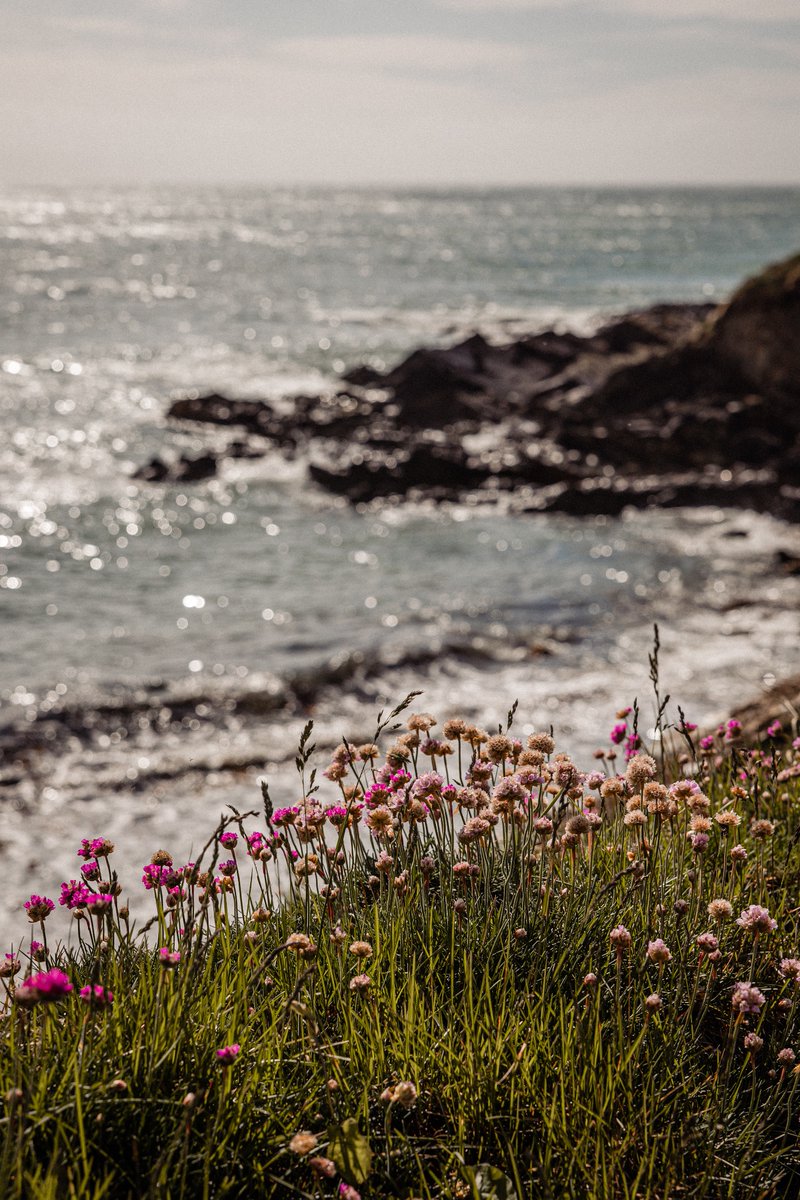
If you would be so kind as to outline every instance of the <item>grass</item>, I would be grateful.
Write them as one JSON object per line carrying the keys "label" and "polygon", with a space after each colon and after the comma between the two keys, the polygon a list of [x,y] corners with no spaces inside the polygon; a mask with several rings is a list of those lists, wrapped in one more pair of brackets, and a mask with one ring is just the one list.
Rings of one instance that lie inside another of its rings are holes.
{"label": "grass", "polygon": [[[503,730],[491,739],[457,722],[445,725],[450,754],[418,716],[397,742],[398,708],[376,731],[376,747],[340,747],[318,791],[308,726],[297,755],[301,800],[290,810],[275,809],[265,787],[259,811],[223,817],[198,863],[184,867],[161,851],[149,869],[153,920],[134,928],[107,844],[86,845],[85,879],[64,895],[78,906],[47,914],[32,898],[28,934],[7,959],[0,1066],[0,1195],[25,1198],[331,1196],[621,1198],[781,1197],[800,1194],[798,1079],[790,1052],[798,1045],[798,883],[800,879],[800,754],[777,730],[752,753],[739,746],[733,725],[701,748],[686,725],[664,732],[658,774],[672,789],[653,787],[654,763],[634,754],[628,769],[612,748],[587,778],[541,734],[529,750]],[[635,753],[636,712],[626,713],[614,737]],[[740,981],[758,988],[746,1014],[732,1004]],[[732,916],[711,919],[708,903],[727,899]],[[738,925],[735,917],[754,904],[768,909]]]}

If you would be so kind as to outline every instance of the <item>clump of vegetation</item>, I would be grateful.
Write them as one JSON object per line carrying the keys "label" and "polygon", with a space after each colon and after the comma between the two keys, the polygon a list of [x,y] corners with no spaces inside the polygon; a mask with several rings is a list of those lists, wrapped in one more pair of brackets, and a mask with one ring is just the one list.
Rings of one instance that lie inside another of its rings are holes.
{"label": "clump of vegetation", "polygon": [[265,785],[259,812],[226,815],[196,862],[181,863],[165,850],[154,853],[140,881],[152,896],[153,918],[136,930],[105,837],[83,840],[75,879],[63,883],[59,904],[72,923],[67,939],[54,944],[55,902],[34,894],[26,904],[30,934],[4,960],[0,1193],[10,1197],[497,1197],[764,1197],[797,1194],[800,1184],[798,1133],[800,742],[773,725],[755,750],[743,748],[735,721],[700,742],[685,719],[667,729],[659,699],[657,758],[643,752],[636,709],[622,711],[594,771],[582,772],[545,730],[518,740],[509,719],[493,733],[459,720],[416,713],[395,725],[409,701],[380,722],[369,745],[339,745],[318,786],[308,725],[298,750],[298,802],[275,808]]}

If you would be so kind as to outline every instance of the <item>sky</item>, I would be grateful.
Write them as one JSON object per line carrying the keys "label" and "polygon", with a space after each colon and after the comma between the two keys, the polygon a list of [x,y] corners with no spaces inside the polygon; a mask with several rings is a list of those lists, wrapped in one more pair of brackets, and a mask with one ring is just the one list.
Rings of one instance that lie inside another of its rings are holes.
{"label": "sky", "polygon": [[0,0],[0,184],[160,183],[505,184],[800,183],[800,0],[125,0]]}

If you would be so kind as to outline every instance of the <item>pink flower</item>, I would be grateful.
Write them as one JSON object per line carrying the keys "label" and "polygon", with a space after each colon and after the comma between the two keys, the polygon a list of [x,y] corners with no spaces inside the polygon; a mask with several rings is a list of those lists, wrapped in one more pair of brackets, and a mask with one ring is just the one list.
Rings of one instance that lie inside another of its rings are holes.
{"label": "pink flower", "polygon": [[73,989],[68,977],[64,972],[57,968],[31,975],[17,988],[16,998],[23,1003],[48,1002],[56,1001],[67,996]]}
{"label": "pink flower", "polygon": [[87,985],[80,989],[79,993],[80,999],[90,1006],[96,1008],[107,1008],[111,1006],[114,1000],[113,993],[101,985],[98,984],[94,985]]}
{"label": "pink flower", "polygon": [[666,944],[662,939],[659,938],[649,942],[647,950],[647,957],[657,964],[662,965],[670,961],[672,957],[671,952]]}
{"label": "pink flower", "polygon": [[736,922],[741,928],[757,934],[773,932],[777,927],[777,921],[771,918],[768,909],[758,905],[752,905],[744,909]]}
{"label": "pink flower", "polygon": [[46,897],[34,894],[25,902],[24,907],[28,915],[29,919],[32,923],[43,922],[46,918],[53,910],[55,906],[52,900]]}
{"label": "pink flower", "polygon": [[741,1014],[748,1013],[758,1014],[765,1002],[765,995],[750,982],[739,982],[734,985],[732,996],[732,1008]]}
{"label": "pink flower", "polygon": [[98,862],[93,859],[84,863],[81,869],[81,874],[86,881],[92,882],[98,880],[100,876],[100,870]]}
{"label": "pink flower", "polygon": [[619,955],[623,950],[630,947],[632,940],[630,932],[623,925],[619,925],[610,932],[609,938],[613,946]]}
{"label": "pink flower", "polygon": [[180,963],[181,955],[179,951],[173,951],[166,947],[159,948],[159,960],[162,966],[166,968],[171,968],[175,967]]}
{"label": "pink flower", "polygon": [[93,895],[83,882],[72,880],[68,882],[62,882],[59,904],[66,907],[70,910],[85,907],[88,897]]}
{"label": "pink flower", "polygon": [[235,1043],[216,1050],[216,1056],[221,1066],[225,1068],[231,1066],[240,1052],[240,1045]]}
{"label": "pink flower", "polygon": [[221,844],[227,849],[234,849],[238,842],[238,835],[232,831],[226,831],[221,834],[219,840]]}
{"label": "pink flower", "polygon": [[171,866],[163,866],[150,863],[145,865],[143,869],[142,882],[144,886],[147,890],[152,890],[167,885],[173,878],[174,872]]}

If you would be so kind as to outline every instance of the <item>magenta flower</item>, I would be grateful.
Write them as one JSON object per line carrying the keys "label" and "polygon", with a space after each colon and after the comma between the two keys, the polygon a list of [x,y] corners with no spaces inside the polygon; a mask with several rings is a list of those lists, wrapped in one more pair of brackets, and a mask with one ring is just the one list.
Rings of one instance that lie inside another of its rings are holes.
{"label": "magenta flower", "polygon": [[66,907],[70,910],[85,907],[88,897],[93,895],[83,882],[80,882],[73,879],[68,882],[62,882],[59,904]]}
{"label": "magenta flower", "polygon": [[57,1001],[67,996],[73,989],[68,977],[64,972],[57,968],[31,975],[17,988],[16,995],[17,999],[24,1003],[47,1002]]}
{"label": "magenta flower", "polygon": [[113,896],[109,893],[94,893],[88,892],[85,898],[85,905],[87,910],[97,915],[101,915],[110,910],[113,904]]}
{"label": "magenta flower", "polygon": [[226,1068],[231,1066],[240,1052],[240,1045],[235,1043],[216,1050],[216,1056],[221,1066]]}
{"label": "magenta flower", "polygon": [[97,984],[95,985],[87,985],[80,989],[79,994],[82,1001],[94,1008],[107,1008],[111,1006],[114,1000],[113,993],[101,985]]}
{"label": "magenta flower", "polygon": [[86,881],[92,882],[97,881],[100,877],[100,868],[98,863],[94,858],[84,863],[81,869],[81,874]]}
{"label": "magenta flower", "polygon": [[627,734],[627,723],[622,723],[614,726],[610,732],[609,737],[611,742],[618,745],[623,742]]}
{"label": "magenta flower", "polygon": [[238,842],[238,835],[232,831],[226,831],[221,834],[219,840],[221,844],[227,849],[234,849]]}
{"label": "magenta flower", "polygon": [[150,863],[145,865],[143,869],[142,882],[144,886],[147,890],[151,890],[165,886],[173,879],[174,872],[171,866],[163,866]]}
{"label": "magenta flower", "polygon": [[713,747],[714,743],[714,737],[711,735],[703,737],[700,741],[700,748],[706,751],[709,750]]}
{"label": "magenta flower", "polygon": [[162,966],[166,968],[171,968],[175,967],[180,963],[181,955],[179,951],[173,951],[166,947],[159,948],[159,960]]}
{"label": "magenta flower", "polygon": [[53,910],[55,906],[52,900],[46,897],[34,894],[25,902],[24,907],[28,915],[29,920],[33,923],[39,922],[43,922]]}

